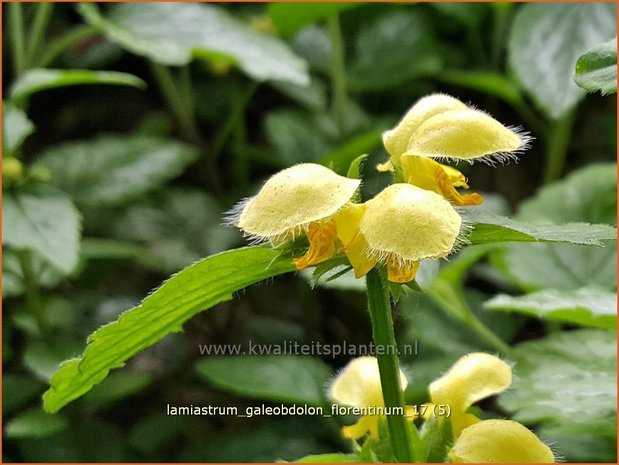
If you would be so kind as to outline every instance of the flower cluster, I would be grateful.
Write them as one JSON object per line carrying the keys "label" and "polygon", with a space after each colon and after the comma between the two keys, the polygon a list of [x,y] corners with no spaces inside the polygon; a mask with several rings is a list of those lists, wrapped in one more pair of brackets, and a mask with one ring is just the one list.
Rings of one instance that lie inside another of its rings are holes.
{"label": "flower cluster", "polygon": [[468,188],[466,178],[456,169],[439,163],[434,159],[483,160],[503,159],[526,147],[527,139],[482,112],[468,107],[456,99],[440,93],[420,99],[408,112],[397,126],[383,135],[383,141],[390,158],[388,162],[379,166],[378,170],[394,172],[396,182],[365,203],[355,202],[361,181],[341,176],[321,165],[307,163],[295,165],[272,176],[255,196],[240,203],[231,213],[231,222],[256,241],[269,241],[275,246],[304,234],[309,244],[306,254],[293,260],[299,270],[321,263],[341,253],[345,254],[357,278],[363,277],[378,264],[386,264],[389,281],[403,283],[414,280],[420,260],[442,258],[450,254],[458,244],[462,229],[462,219],[453,206],[478,204],[483,201],[479,194],[462,194],[455,188]]}
{"label": "flower cluster", "polygon": [[[470,353],[459,359],[446,374],[430,384],[429,388],[432,404],[428,404],[427,412],[437,411],[431,405],[449,405],[449,417],[443,417],[438,421],[449,421],[454,440],[454,444],[448,453],[449,461],[456,463],[554,463],[554,456],[550,448],[539,440],[535,434],[516,421],[497,419],[482,420],[466,411],[476,402],[504,391],[511,385],[512,377],[511,367],[498,357],[484,353]],[[340,404],[357,407],[384,406],[377,361],[372,357],[363,357],[354,360],[334,379],[329,391],[330,398]],[[378,436],[378,416],[363,416],[353,425],[343,427],[342,433],[346,438],[359,439],[368,434],[372,437]],[[406,376],[400,371],[402,390],[407,386]],[[416,415],[410,414],[411,419],[415,419]]]}

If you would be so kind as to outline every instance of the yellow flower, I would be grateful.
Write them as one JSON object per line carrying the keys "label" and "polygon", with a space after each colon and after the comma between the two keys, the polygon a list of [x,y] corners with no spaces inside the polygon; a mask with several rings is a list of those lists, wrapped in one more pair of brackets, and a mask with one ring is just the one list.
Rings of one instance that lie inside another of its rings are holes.
{"label": "yellow flower", "polygon": [[512,379],[511,367],[496,356],[484,353],[471,353],[460,358],[445,375],[431,383],[429,387],[432,403],[440,405],[449,405],[451,426],[456,441],[448,456],[452,462],[465,463],[554,463],[552,451],[524,426],[514,421],[506,420],[481,420],[474,415],[467,413],[467,409],[474,403],[487,397],[501,393],[510,386]]}
{"label": "yellow flower", "polygon": [[388,279],[394,282],[407,282],[414,279],[420,260],[424,259],[445,257],[454,250],[462,223],[461,217],[447,201],[435,193],[407,184],[394,184],[389,186],[365,204],[365,210],[359,221],[359,231],[356,241],[363,244],[357,247],[362,253],[354,255],[350,249],[347,252],[351,264],[360,266],[367,262],[385,261],[387,265]]}
{"label": "yellow flower", "polygon": [[549,447],[540,441],[534,433],[516,421],[495,419],[481,421],[464,429],[448,455],[451,462],[456,463],[555,463],[554,455]]}
{"label": "yellow flower", "polygon": [[230,222],[237,226],[247,235],[258,241],[268,240],[275,244],[291,239],[302,233],[306,234],[309,242],[309,248],[306,254],[294,262],[299,270],[329,259],[335,252],[336,229],[332,216],[349,202],[360,185],[360,180],[351,179],[338,175],[326,167],[315,164],[307,163],[293,166],[273,175],[264,185],[257,195],[240,203],[231,213]]}
{"label": "yellow flower", "polygon": [[406,114],[396,127],[383,133],[383,141],[390,158],[388,162],[378,166],[379,171],[400,170],[404,181],[440,194],[456,205],[479,205],[483,200],[479,194],[461,195],[456,188],[468,188],[467,181],[463,174],[454,168],[438,163],[435,159],[450,159],[472,161],[479,159],[492,163],[496,160],[504,161],[515,157],[517,153],[525,149],[529,140],[528,136],[506,127],[485,113],[467,106],[459,100],[444,94],[433,94],[419,100]]}
{"label": "yellow flower", "polygon": [[466,105],[457,99],[445,94],[433,94],[422,98],[415,103],[408,111],[401,120],[396,127],[383,133],[383,143],[390,156],[391,163],[396,166],[400,166],[400,157],[407,151],[413,135],[425,121],[434,116],[448,111],[468,109]]}
{"label": "yellow flower", "polygon": [[451,204],[438,194],[404,183],[389,186],[372,199],[363,204],[353,204],[351,200],[361,181],[343,177],[322,166],[313,164],[300,164],[282,171],[270,178],[257,195],[243,202],[233,211],[231,221],[247,235],[257,240],[270,240],[274,245],[289,240],[300,234],[305,234],[310,245],[305,255],[293,260],[298,270],[323,262],[341,251],[345,253],[358,278],[365,276],[378,262],[386,264],[389,281],[403,283],[414,279],[421,259],[444,257],[453,251],[463,221]]}
{"label": "yellow flower", "polygon": [[[335,378],[329,389],[329,397],[339,404],[360,409],[383,408],[384,402],[377,359],[373,357],[359,357],[351,361]],[[378,421],[381,416],[369,415],[362,415],[356,423],[342,428],[342,433],[346,438],[358,439],[369,433],[373,437],[378,436]],[[407,387],[407,379],[404,373],[400,370],[400,383],[403,390]]]}
{"label": "yellow flower", "polygon": [[431,400],[435,404],[450,405],[450,417],[453,433],[456,438],[464,428],[480,420],[473,415],[466,413],[467,409],[476,402],[490,396],[501,393],[511,385],[512,379],[511,367],[498,357],[484,353],[471,353],[462,357],[451,367],[449,371],[440,378],[432,382],[429,387]]}

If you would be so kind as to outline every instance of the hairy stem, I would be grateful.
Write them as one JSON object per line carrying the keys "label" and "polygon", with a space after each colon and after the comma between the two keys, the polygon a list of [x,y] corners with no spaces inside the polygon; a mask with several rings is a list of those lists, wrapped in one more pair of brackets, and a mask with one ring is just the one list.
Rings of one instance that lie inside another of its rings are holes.
{"label": "hairy stem", "polygon": [[149,62],[155,80],[167,104],[174,115],[179,125],[184,138],[197,145],[202,145],[202,139],[198,130],[193,111],[182,91],[180,91],[169,68],[153,62]]}
{"label": "hairy stem", "polygon": [[[400,383],[399,366],[389,295],[388,291],[378,270],[374,269],[367,274],[367,288],[368,306],[371,319],[374,342],[377,349],[377,356],[385,408],[405,407],[404,398]],[[391,443],[395,457],[400,462],[413,462],[413,456],[409,441],[408,426],[403,415],[387,415],[387,423],[390,435]]]}

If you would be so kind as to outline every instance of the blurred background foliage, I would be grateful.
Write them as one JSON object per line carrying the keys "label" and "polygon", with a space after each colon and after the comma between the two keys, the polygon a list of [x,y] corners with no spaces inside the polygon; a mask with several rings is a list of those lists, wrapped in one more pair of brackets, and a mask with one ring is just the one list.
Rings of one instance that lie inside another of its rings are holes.
{"label": "blurred background foliage", "polygon": [[[324,405],[324,384],[350,357],[228,357],[200,355],[199,344],[280,344],[284,341],[366,344],[372,339],[361,284],[348,276],[311,289],[309,276],[300,273],[247,289],[241,296],[191,320],[183,330],[140,354],[84,397],[53,416],[40,411],[40,397],[59,362],[82,351],[87,335],[131,307],[173,273],[201,258],[245,243],[237,230],[222,226],[222,213],[255,192],[270,173],[298,162],[321,162],[343,173],[359,154],[370,153],[364,168],[363,196],[372,196],[389,180],[372,169],[386,157],[380,138],[418,98],[432,92],[446,92],[487,111],[502,122],[529,131],[536,139],[519,161],[496,169],[486,165],[462,166],[474,188],[485,193],[486,210],[540,223],[578,221],[616,225],[616,98],[583,92],[572,79],[577,58],[588,50],[616,36],[616,5],[608,3],[531,4],[481,3],[358,4],[11,4],[3,7],[3,385],[3,461],[136,461],[266,461],[348,450],[333,417],[166,417],[166,405],[252,406],[264,402]],[[474,350],[499,351],[515,364],[516,383],[505,395],[482,406],[495,417],[511,416],[535,429],[565,461],[616,461],[616,247],[515,243],[470,248],[448,262],[423,264],[418,280],[427,293],[405,293],[394,311],[399,342],[417,347],[416,354],[401,358],[411,380],[406,394],[408,402],[427,402],[427,385],[463,354]],[[463,307],[477,315],[478,323],[467,321]]]}

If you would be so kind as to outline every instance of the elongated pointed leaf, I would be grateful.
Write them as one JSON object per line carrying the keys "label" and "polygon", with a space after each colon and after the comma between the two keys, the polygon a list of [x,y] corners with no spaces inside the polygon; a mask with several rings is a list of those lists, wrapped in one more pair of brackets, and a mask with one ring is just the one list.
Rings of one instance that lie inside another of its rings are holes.
{"label": "elongated pointed leaf", "polygon": [[53,69],[33,69],[24,74],[12,87],[10,93],[11,99],[16,102],[22,102],[34,93],[50,89],[75,85],[97,84],[106,85],[120,85],[131,86],[144,89],[146,86],[145,82],[136,76],[126,73],[107,71],[75,70]]}
{"label": "elongated pointed leaf", "polygon": [[556,224],[539,224],[513,220],[509,218],[472,209],[465,211],[465,217],[474,226],[468,239],[472,244],[482,244],[500,242],[559,242],[583,245],[603,246],[605,241],[616,239],[616,228],[603,224],[576,223]]}
{"label": "elongated pointed leaf", "polygon": [[118,320],[101,328],[89,336],[88,345],[81,357],[64,361],[51,379],[51,387],[44,395],[44,409],[49,412],[56,412],[70,402],[80,397],[106,378],[110,370],[121,367],[126,361],[146,348],[156,343],[172,332],[180,332],[184,323],[193,316],[222,302],[232,299],[233,293],[259,281],[294,270],[294,266],[289,258],[280,258],[279,251],[264,246],[254,246],[229,251],[203,259],[175,275],[150,295],[139,305],[121,315]]}
{"label": "elongated pointed leaf", "polygon": [[573,291],[565,290],[546,289],[522,296],[512,296],[500,294],[492,298],[484,304],[485,309],[518,312],[545,319],[561,321],[584,326],[596,327],[606,329],[616,329],[617,323],[617,294],[603,289],[585,287]]}

